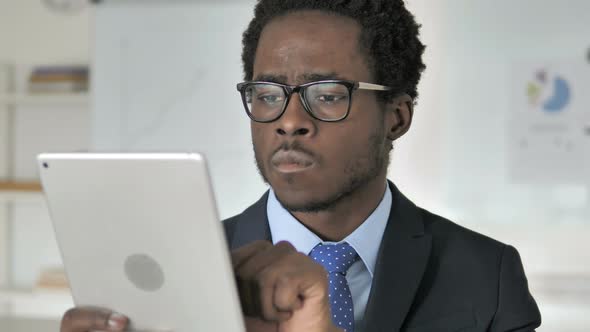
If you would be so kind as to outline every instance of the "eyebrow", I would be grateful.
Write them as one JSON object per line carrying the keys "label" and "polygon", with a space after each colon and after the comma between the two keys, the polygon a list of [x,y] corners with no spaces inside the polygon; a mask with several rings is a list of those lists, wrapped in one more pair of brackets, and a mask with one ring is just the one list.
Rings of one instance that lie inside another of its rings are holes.
{"label": "eyebrow", "polygon": [[265,74],[260,74],[253,79],[254,81],[258,81],[271,82],[283,84],[287,81],[287,77],[283,75]]}
{"label": "eyebrow", "polygon": [[316,73],[306,74],[302,75],[303,80],[306,82],[310,82],[324,80],[331,80],[344,79],[343,77],[334,72],[330,72],[332,73]]}
{"label": "eyebrow", "polygon": [[[330,72],[328,73],[314,73],[304,74],[298,77],[296,81],[303,83],[326,80],[342,80],[346,79],[334,72]],[[262,81],[278,83],[282,84],[286,84],[287,81],[287,77],[283,75],[265,74],[260,74],[253,79],[256,81]]]}

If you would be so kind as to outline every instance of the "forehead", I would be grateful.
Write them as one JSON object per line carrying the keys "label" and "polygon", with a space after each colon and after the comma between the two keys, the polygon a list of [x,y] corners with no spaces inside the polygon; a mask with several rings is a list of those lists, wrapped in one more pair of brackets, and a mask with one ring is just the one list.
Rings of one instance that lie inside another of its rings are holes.
{"label": "forehead", "polygon": [[359,44],[361,29],[360,24],[351,18],[315,11],[299,11],[276,18],[266,25],[261,34],[254,62],[254,79],[261,76],[267,77],[272,76],[278,77],[290,84],[299,84],[309,80],[305,77],[313,77],[325,75],[338,78],[362,81],[369,80],[370,75],[365,57],[362,53]]}

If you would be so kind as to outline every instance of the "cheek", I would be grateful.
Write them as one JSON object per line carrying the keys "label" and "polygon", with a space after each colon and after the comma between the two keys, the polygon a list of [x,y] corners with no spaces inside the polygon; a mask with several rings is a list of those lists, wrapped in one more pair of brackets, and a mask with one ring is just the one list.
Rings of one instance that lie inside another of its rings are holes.
{"label": "cheek", "polygon": [[386,138],[385,133],[383,119],[375,117],[368,119],[351,119],[350,125],[345,128],[341,128],[333,133],[334,137],[333,142],[335,142],[333,151],[325,150],[330,156],[325,156],[335,162],[331,165],[333,169],[341,169],[345,170],[353,165],[363,164],[373,159],[373,153],[383,153]]}
{"label": "cheek", "polygon": [[251,136],[253,147],[254,150],[257,158],[260,158],[259,154],[263,151],[263,145],[264,139],[262,130],[255,124],[251,124]]}
{"label": "cheek", "polygon": [[330,169],[335,170],[344,170],[352,163],[356,163],[366,155],[370,149],[371,138],[375,134],[369,131],[376,129],[367,127],[366,123],[356,123],[356,121],[351,121],[345,126],[337,128],[333,128],[325,135],[329,137],[330,142],[329,147],[325,147],[322,152],[323,158],[327,163]]}
{"label": "cheek", "polygon": [[359,153],[367,152],[372,143],[374,144],[376,139],[385,139],[384,134],[384,118],[380,112],[382,110],[366,108],[364,109],[359,108],[357,109],[352,109],[350,115],[345,121],[346,126],[337,130],[334,134],[338,138],[335,138],[335,142],[340,142],[341,148],[348,151],[350,155],[355,151]]}

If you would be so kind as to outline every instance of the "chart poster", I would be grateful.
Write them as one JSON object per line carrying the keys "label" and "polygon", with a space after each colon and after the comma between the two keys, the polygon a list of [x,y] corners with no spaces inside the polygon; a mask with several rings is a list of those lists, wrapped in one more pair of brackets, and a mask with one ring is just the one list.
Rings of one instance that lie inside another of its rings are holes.
{"label": "chart poster", "polygon": [[508,118],[508,161],[509,175],[514,182],[521,183],[550,184],[583,184],[590,185],[590,64],[582,61],[555,61],[553,62],[527,62],[515,64],[511,72],[511,105]]}

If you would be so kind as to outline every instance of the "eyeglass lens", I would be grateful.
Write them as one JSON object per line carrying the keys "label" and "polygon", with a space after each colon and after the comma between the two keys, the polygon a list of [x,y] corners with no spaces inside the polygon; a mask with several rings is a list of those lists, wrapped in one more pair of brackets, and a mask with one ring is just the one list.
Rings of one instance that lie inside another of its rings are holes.
{"label": "eyeglass lens", "polygon": [[[345,85],[337,83],[327,82],[310,85],[303,88],[300,92],[305,100],[310,112],[316,117],[322,120],[338,120],[344,117],[348,111],[349,103],[350,99],[349,90]],[[257,83],[248,86],[245,90],[245,95],[248,111],[257,121],[270,121],[277,118],[284,110],[287,99],[284,89],[280,86],[262,83]]]}

